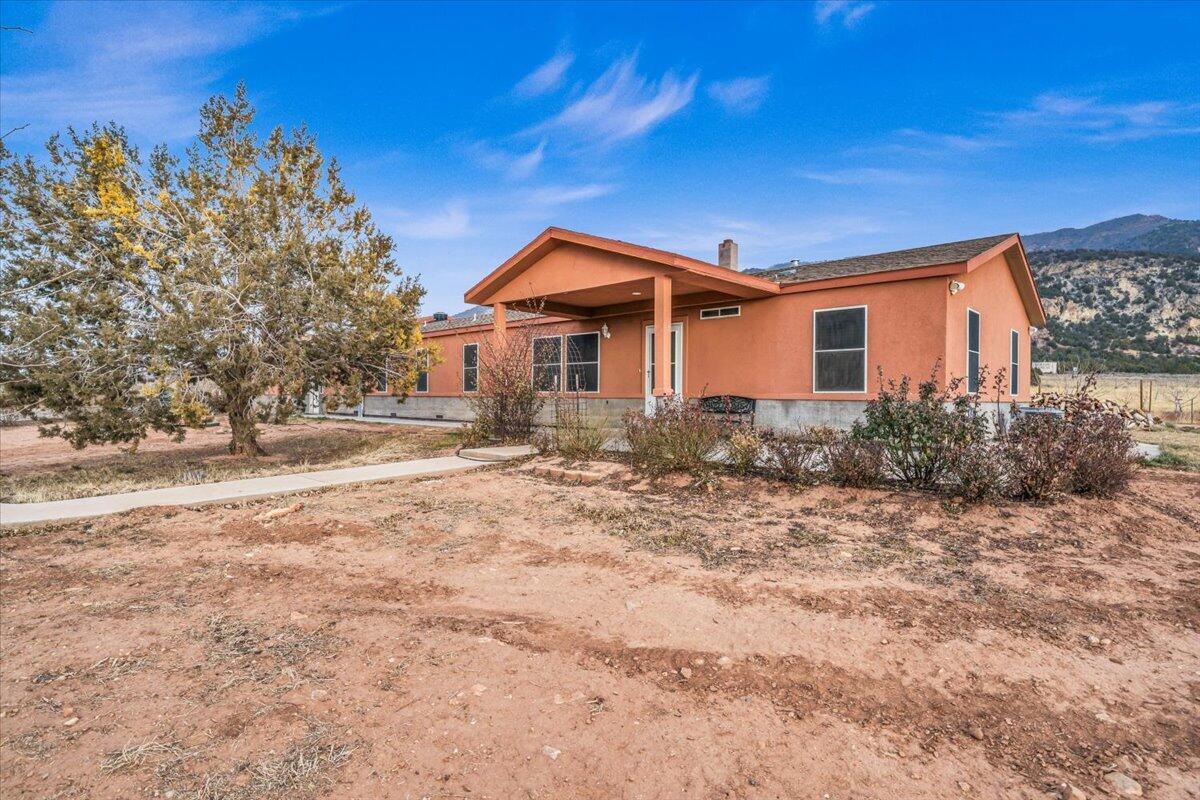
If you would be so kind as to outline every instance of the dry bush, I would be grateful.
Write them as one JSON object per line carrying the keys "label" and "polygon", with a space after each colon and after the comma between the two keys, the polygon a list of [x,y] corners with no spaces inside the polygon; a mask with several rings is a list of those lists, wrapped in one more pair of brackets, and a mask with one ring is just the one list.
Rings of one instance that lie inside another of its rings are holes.
{"label": "dry bush", "polygon": [[530,441],[536,428],[536,417],[543,407],[546,399],[535,384],[532,366],[534,336],[554,335],[544,326],[523,325],[507,328],[503,336],[493,335],[480,342],[477,357],[477,391],[467,395],[475,419],[466,431],[467,439],[472,445],[494,440],[504,443],[526,443]]}
{"label": "dry bush", "polygon": [[1077,416],[1069,422],[1071,442],[1071,469],[1067,479],[1070,491],[1080,494],[1109,497],[1125,489],[1131,481],[1136,468],[1137,456],[1136,448],[1122,418],[1111,414]]}
{"label": "dry bush", "polygon": [[980,502],[994,500],[1005,495],[1009,484],[1005,450],[1001,443],[989,441],[977,441],[958,448],[954,454],[952,466],[947,473],[943,488],[948,494],[969,502]]}
{"label": "dry bush", "polygon": [[1025,415],[1017,418],[1011,423],[1003,444],[1011,495],[1019,499],[1045,500],[1061,492],[1065,477],[1072,468],[1066,443],[1067,423],[1063,419],[1042,415]]}
{"label": "dry bush", "polygon": [[739,476],[745,477],[756,471],[762,457],[764,438],[762,433],[754,428],[746,427],[736,427],[729,433],[726,443],[727,460],[731,470]]}
{"label": "dry bush", "polygon": [[604,421],[590,418],[584,410],[578,396],[568,398],[556,397],[555,404],[556,425],[551,429],[539,433],[535,438],[535,444],[542,453],[554,453],[569,461],[589,461],[597,459],[603,454],[608,438]]}
{"label": "dry bush", "polygon": [[772,430],[765,433],[763,439],[766,467],[777,477],[790,483],[815,483],[822,450],[822,443],[819,435],[814,435],[812,429],[801,429],[794,431]]}
{"label": "dry bush", "polygon": [[662,401],[653,415],[647,415],[639,410],[629,409],[623,417],[624,436],[628,444],[631,463],[638,470],[653,477],[674,471],[684,472],[702,478],[709,476],[714,468],[713,462],[723,438],[724,429],[722,425],[700,409],[697,404],[677,396]]}
{"label": "dry bush", "polygon": [[882,447],[877,443],[856,437],[847,432],[825,429],[820,436],[826,478],[833,484],[846,487],[867,488],[877,486],[882,482],[884,474],[884,456]]}

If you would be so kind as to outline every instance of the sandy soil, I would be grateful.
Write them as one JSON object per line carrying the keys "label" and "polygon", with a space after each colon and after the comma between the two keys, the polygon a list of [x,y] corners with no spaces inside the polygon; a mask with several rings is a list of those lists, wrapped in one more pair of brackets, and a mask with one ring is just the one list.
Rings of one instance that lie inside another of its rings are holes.
{"label": "sandy soil", "polygon": [[296,420],[286,425],[260,424],[260,442],[268,454],[262,457],[230,456],[227,451],[231,435],[227,422],[222,417],[216,426],[188,431],[182,443],[173,442],[167,435],[153,431],[134,451],[118,445],[92,446],[76,451],[64,439],[39,437],[37,426],[27,425],[0,428],[0,498],[6,502],[32,502],[179,485],[436,456],[453,453],[458,443],[453,429],[331,420]]}
{"label": "sandy soil", "polygon": [[0,540],[3,625],[0,685],[0,783],[5,797],[342,798],[1055,798],[1067,782],[1098,798],[1114,769],[1133,778],[1149,798],[1197,798],[1200,771],[1200,476],[1147,469],[1120,500],[960,509],[926,495],[819,488],[795,492],[770,483],[726,484],[711,493],[670,492],[617,481],[587,487],[560,485],[512,466],[445,478],[337,489],[303,498],[304,507],[270,520],[262,515],[297,503],[296,497],[227,507],[139,511],[106,520],[10,533]]}

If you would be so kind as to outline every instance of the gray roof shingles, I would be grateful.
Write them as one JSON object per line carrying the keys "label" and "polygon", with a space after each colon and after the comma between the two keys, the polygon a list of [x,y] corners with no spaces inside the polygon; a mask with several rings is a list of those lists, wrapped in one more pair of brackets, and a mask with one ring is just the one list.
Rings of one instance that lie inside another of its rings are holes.
{"label": "gray roof shingles", "polygon": [[986,251],[1014,235],[1010,233],[936,245],[828,261],[784,265],[746,272],[780,283],[795,283],[880,272],[964,262]]}
{"label": "gray roof shingles", "polygon": [[[1010,233],[986,237],[829,261],[803,263],[796,265],[788,264],[762,269],[749,269],[744,272],[782,284],[792,284],[833,278],[964,262],[988,250],[1014,235]],[[493,312],[490,307],[477,306],[452,315],[446,320],[427,322],[422,327],[423,332],[433,332],[479,325],[491,325]],[[513,322],[543,315],[509,309],[506,313],[507,322]]]}

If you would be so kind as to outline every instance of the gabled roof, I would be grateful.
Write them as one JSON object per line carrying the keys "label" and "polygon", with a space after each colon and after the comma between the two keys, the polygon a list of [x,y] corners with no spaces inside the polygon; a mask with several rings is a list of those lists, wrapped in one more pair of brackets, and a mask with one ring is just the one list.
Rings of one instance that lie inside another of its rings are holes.
{"label": "gabled roof", "polygon": [[965,263],[1017,235],[1010,233],[973,239],[835,260],[782,265],[766,269],[746,271],[758,276],[784,284],[923,267]]}

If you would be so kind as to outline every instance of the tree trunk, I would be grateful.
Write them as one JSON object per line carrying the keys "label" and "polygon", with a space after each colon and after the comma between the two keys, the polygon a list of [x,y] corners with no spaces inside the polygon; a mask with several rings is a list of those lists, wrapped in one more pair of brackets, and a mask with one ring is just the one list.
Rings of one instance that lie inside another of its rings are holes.
{"label": "tree trunk", "polygon": [[266,451],[258,444],[256,425],[251,404],[239,408],[229,407],[228,416],[232,431],[232,437],[229,447],[230,454],[257,456],[265,455]]}

